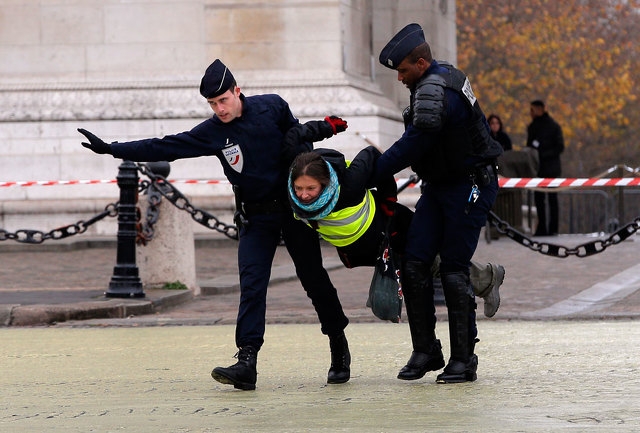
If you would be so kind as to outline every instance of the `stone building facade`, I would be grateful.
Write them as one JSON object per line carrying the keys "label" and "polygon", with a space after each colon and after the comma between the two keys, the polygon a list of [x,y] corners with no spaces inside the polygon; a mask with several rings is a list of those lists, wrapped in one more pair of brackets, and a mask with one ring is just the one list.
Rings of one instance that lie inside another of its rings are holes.
{"label": "stone building facade", "polygon": [[[83,137],[75,130],[82,126],[107,141],[123,141],[186,131],[213,113],[198,92],[200,78],[207,65],[219,57],[230,67],[244,94],[278,93],[289,102],[293,113],[302,121],[334,114],[348,119],[349,131],[322,143],[352,156],[369,141],[386,149],[403,131],[400,114],[407,101],[407,90],[396,82],[396,73],[379,65],[377,59],[381,48],[395,32],[412,21],[422,25],[436,57],[456,62],[455,0],[0,0],[0,181],[115,179],[119,162],[108,156],[96,155],[80,146]],[[11,231],[19,228],[50,229],[95,214],[119,196],[116,185],[90,185],[34,187],[0,187],[0,227]],[[228,214],[234,206],[229,185],[178,185],[196,204],[217,214]],[[218,160],[207,157],[173,162],[170,179],[224,179]],[[92,227],[93,234],[115,234],[115,220]]]}

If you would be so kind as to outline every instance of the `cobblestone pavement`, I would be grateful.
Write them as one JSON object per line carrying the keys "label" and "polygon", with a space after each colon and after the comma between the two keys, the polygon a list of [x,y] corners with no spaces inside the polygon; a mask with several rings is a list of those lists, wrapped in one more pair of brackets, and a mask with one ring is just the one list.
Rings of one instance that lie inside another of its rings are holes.
{"label": "cobblestone pavement", "polygon": [[[0,380],[0,432],[111,432],[120,431],[143,432],[301,432],[371,431],[504,432],[573,431],[640,432],[640,365],[636,348],[640,335],[640,271],[640,238],[635,236],[592,257],[559,259],[541,255],[504,238],[488,243],[481,241],[475,259],[502,263],[508,271],[501,290],[502,304],[495,319],[483,319],[481,299],[478,308],[480,342],[476,349],[480,360],[478,382],[450,386],[434,384],[435,372],[413,383],[394,379],[411,352],[408,325],[381,322],[364,306],[372,270],[340,268],[332,248],[324,248],[325,258],[351,324],[346,330],[353,357],[351,382],[331,387],[325,384],[329,358],[327,338],[321,335],[314,311],[296,279],[272,284],[269,289],[265,347],[260,351],[258,389],[254,392],[240,392],[210,379],[212,367],[234,363],[234,325],[238,299],[237,291],[196,297],[164,311],[115,319],[70,320],[45,327],[12,327],[0,329],[2,374]],[[60,309],[104,291],[115,263],[114,247],[56,251],[0,251],[0,305],[11,299],[18,303],[60,303]],[[236,274],[235,243],[224,242],[196,248],[197,272],[200,282]],[[589,241],[587,237],[561,237],[548,240],[572,246]],[[448,357],[448,335],[445,323],[438,323],[437,333]],[[274,266],[285,267],[290,262],[283,247],[278,249]],[[445,321],[445,308],[438,306],[438,317]]]}
{"label": "cobblestone pavement", "polygon": [[[412,383],[395,379],[410,352],[407,325],[386,323],[354,324],[346,329],[353,357],[351,381],[342,385],[325,385],[329,360],[328,342],[315,324],[268,325],[265,345],[259,354],[257,391],[239,391],[211,380],[209,373],[214,366],[233,363],[233,325],[136,328],[7,328],[0,330],[2,341],[0,387],[0,431],[8,433],[43,432],[387,432],[640,432],[640,364],[635,343],[640,340],[640,321],[593,321],[484,321],[479,323],[482,340],[477,347],[479,366],[477,382],[452,385],[437,385],[434,372]],[[446,351],[448,344],[446,333],[441,336]]]}
{"label": "cobblestone pavement", "polygon": [[[571,257],[563,259],[546,256],[530,250],[505,237],[488,243],[481,239],[474,259],[482,262],[489,261],[502,264],[506,269],[506,277],[500,291],[502,300],[500,309],[494,319],[613,318],[640,317],[640,236],[636,235],[621,243],[610,247],[602,253],[586,258]],[[113,247],[55,251],[38,251],[36,247],[14,251],[0,251],[0,304],[69,303],[77,296],[78,301],[94,299],[105,290],[113,270],[116,251]],[[227,292],[213,296],[201,296],[154,315],[135,318],[142,323],[157,321],[164,323],[234,323],[237,310],[238,291]],[[341,301],[352,322],[369,322],[377,320],[364,305],[372,272],[371,268],[346,269],[340,266],[334,249],[326,245],[323,250],[332,280],[338,289]],[[296,278],[269,286],[267,317],[270,323],[316,323],[317,319],[310,303]],[[230,241],[209,243],[196,248],[196,267],[198,280],[203,282],[226,275],[237,279],[236,243]],[[584,236],[561,236],[542,240],[572,246],[594,240]],[[274,266],[285,267],[291,263],[285,248],[280,246],[277,251]],[[478,318],[482,319],[482,300],[478,299]],[[437,312],[441,317],[445,309],[440,306]]]}

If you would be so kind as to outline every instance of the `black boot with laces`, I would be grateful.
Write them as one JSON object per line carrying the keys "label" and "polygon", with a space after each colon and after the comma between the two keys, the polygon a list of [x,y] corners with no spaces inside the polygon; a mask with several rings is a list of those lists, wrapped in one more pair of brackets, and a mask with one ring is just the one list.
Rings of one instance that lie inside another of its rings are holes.
{"label": "black boot with laces", "polygon": [[343,331],[339,334],[329,336],[331,355],[331,365],[328,374],[327,384],[338,384],[347,382],[350,378],[350,366],[351,358],[346,337]]}
{"label": "black boot with laces", "polygon": [[235,389],[248,390],[255,390],[257,378],[257,350],[251,346],[246,346],[239,349],[239,351],[235,356],[238,360],[236,364],[228,367],[215,367],[211,374],[214,379],[220,383],[233,385]]}

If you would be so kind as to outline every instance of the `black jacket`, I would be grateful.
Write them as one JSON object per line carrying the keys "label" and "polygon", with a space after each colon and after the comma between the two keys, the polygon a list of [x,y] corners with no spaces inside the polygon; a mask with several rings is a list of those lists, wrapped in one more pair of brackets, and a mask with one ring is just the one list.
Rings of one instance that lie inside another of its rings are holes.
{"label": "black jacket", "polygon": [[221,162],[225,175],[232,184],[240,187],[242,201],[252,203],[262,202],[277,199],[286,199],[286,181],[288,172],[287,167],[282,164],[280,157],[283,147],[283,140],[285,133],[299,124],[298,120],[293,116],[286,101],[277,95],[259,95],[247,97],[241,95],[243,103],[242,116],[228,123],[224,123],[215,116],[204,121],[189,131],[163,137],[111,144],[112,155],[116,158],[135,161],[172,161],[178,159],[212,155],[217,157]]}
{"label": "black jacket", "polygon": [[544,113],[543,115],[535,118],[528,127],[527,132],[527,146],[532,147],[537,149],[539,157],[539,162],[538,177],[557,177],[561,176],[561,166],[560,155],[564,149],[564,142],[561,128],[558,123],[554,121],[548,113]]}
{"label": "black jacket", "polygon": [[367,189],[377,187],[377,197],[381,199],[392,197],[397,197],[397,188],[395,180],[391,175],[377,185],[374,182],[375,162],[381,154],[374,146],[368,146],[360,151],[351,162],[348,167],[343,154],[336,150],[320,148],[313,150],[321,155],[324,160],[330,163],[336,172],[340,186],[340,193],[338,201],[334,209],[336,211],[361,203]]}
{"label": "black jacket", "polygon": [[[397,198],[397,187],[393,175],[381,176],[377,183],[374,177],[377,159],[381,156],[381,152],[373,146],[368,146],[359,152],[347,167],[344,155],[340,152],[333,149],[319,148],[313,149],[332,165],[337,174],[340,185],[340,195],[335,207],[335,211],[359,204],[363,200],[366,189],[377,188],[377,198]],[[309,121],[303,124],[294,125],[286,134],[283,141],[282,159],[290,166],[297,155],[310,149],[312,143],[328,138],[333,135],[330,125],[325,121]]]}
{"label": "black jacket", "polygon": [[500,143],[503,149],[503,150],[507,151],[508,150],[512,150],[512,143],[510,138],[504,131],[500,130],[495,134],[491,133],[492,138],[493,138]]}

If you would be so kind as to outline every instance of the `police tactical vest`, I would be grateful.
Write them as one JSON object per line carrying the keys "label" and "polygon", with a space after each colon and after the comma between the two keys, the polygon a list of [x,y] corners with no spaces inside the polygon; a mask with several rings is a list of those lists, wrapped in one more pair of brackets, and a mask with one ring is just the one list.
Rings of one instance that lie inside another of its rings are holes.
{"label": "police tactical vest", "polygon": [[[496,159],[503,151],[499,143],[492,138],[485,124],[484,115],[473,92],[469,81],[464,73],[445,62],[438,62],[440,66],[448,70],[450,74],[430,74],[420,80],[411,98],[410,112],[406,113],[405,121],[410,120],[415,127],[438,134],[438,144],[428,150],[420,162],[412,165],[412,169],[422,177],[434,183],[445,182],[463,176],[469,171],[464,163],[470,159],[490,161]],[[447,124],[445,87],[458,93],[472,112],[470,119],[458,127]]]}

